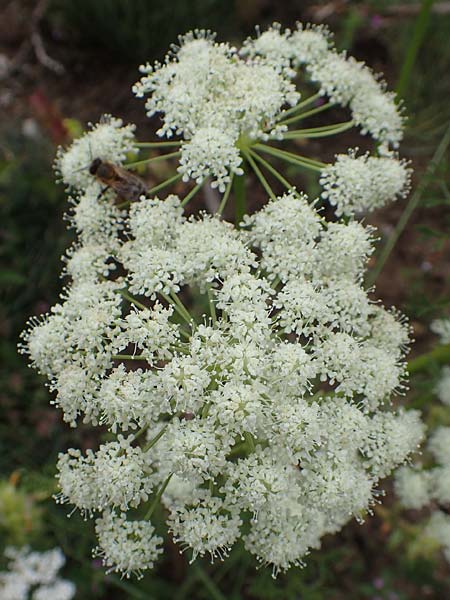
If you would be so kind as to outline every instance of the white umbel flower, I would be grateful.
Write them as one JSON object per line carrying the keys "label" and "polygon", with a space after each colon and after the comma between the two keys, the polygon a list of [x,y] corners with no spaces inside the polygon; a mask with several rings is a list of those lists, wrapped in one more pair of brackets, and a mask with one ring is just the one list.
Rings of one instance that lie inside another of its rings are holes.
{"label": "white umbel flower", "polygon": [[353,119],[358,126],[360,126],[362,134],[369,134],[376,140],[383,144],[390,145],[396,149],[403,137],[404,119],[401,109],[395,100],[395,94],[379,89],[366,89],[363,87],[357,91],[352,99],[350,105]]}
{"label": "white umbel flower", "polygon": [[285,282],[292,278],[296,279],[305,274],[310,274],[314,268],[314,252],[318,235],[322,227],[322,222],[316,211],[310,206],[305,195],[299,195],[294,191],[290,191],[277,200],[266,205],[263,210],[249,217],[245,217],[243,226],[250,229],[248,236],[250,243],[261,249],[263,254],[261,265],[267,272],[271,279],[278,278]]}
{"label": "white umbel flower", "polygon": [[[108,568],[127,576],[152,567],[162,550],[149,519],[160,500],[169,512],[168,524],[177,543],[197,556],[225,557],[239,537],[260,562],[271,564],[275,573],[302,563],[311,548],[319,548],[322,536],[339,530],[353,517],[359,518],[373,506],[378,481],[407,459],[423,437],[423,426],[416,411],[392,410],[391,396],[404,391],[405,357],[410,332],[402,316],[371,301],[363,285],[367,262],[373,251],[374,231],[355,220],[327,221],[316,202],[292,188],[234,226],[217,215],[183,213],[186,202],[171,194],[164,199],[142,197],[130,206],[117,206],[114,192],[104,192],[86,167],[95,156],[121,165],[134,146],[133,128],[111,117],[58,154],[57,165],[66,183],[76,189],[69,220],[78,238],[65,257],[64,274],[71,278],[59,301],[43,319],[34,319],[23,336],[21,350],[47,378],[65,419],[74,427],[79,419],[106,428],[110,437],[97,451],[69,449],[59,460],[60,502],[70,502],[86,516],[101,513],[96,523],[100,554]],[[205,30],[187,33],[161,64],[142,67],[143,77],[133,90],[146,100],[148,114],[160,118],[159,138],[179,137],[179,175],[200,184],[207,180],[221,192],[230,193],[233,177],[243,175],[243,164],[256,142],[281,141],[291,122],[304,117],[321,95],[349,108],[359,128],[379,141],[379,156],[341,154],[332,165],[299,159],[321,173],[324,193],[340,217],[376,208],[404,193],[410,173],[391,150],[401,138],[402,119],[392,97],[366,66],[334,50],[326,28],[298,25],[293,32],[275,24],[237,50]],[[305,77],[305,86],[315,88],[300,107],[295,82],[297,74]]]}
{"label": "white umbel flower", "polygon": [[350,221],[347,225],[337,222],[327,223],[326,230],[322,234],[317,249],[318,258],[313,276],[315,280],[329,279],[344,280],[360,283],[364,273],[367,262],[373,251],[373,228],[367,227],[356,221]]}
{"label": "white umbel flower", "polygon": [[58,573],[65,563],[65,556],[58,547],[44,552],[31,551],[29,547],[16,548],[8,547],[5,551],[5,555],[9,560],[8,571],[0,573],[0,597],[4,600],[72,600],[76,592],[76,587],[72,582],[59,577]]}
{"label": "white umbel flower", "polygon": [[368,466],[373,474],[379,477],[385,476],[396,466],[405,461],[399,459],[400,455],[405,457],[417,450],[424,437],[424,425],[420,418],[420,413],[415,410],[400,410],[397,414],[393,413],[381,412],[375,415],[371,420],[369,434],[367,439],[363,446],[363,452],[368,460]]}
{"label": "white umbel flower", "polygon": [[425,535],[434,540],[443,547],[444,556],[449,563],[450,561],[450,515],[436,509],[432,514],[425,529]]}
{"label": "white umbel flower", "polygon": [[439,380],[436,386],[436,393],[440,401],[445,405],[450,406],[450,367],[444,366],[441,371]]}
{"label": "white umbel flower", "polygon": [[371,318],[370,323],[372,343],[376,346],[382,348],[391,353],[400,357],[405,354],[411,341],[410,337],[412,330],[405,316],[394,309],[387,311],[383,307],[376,305],[372,305],[371,310]]}
{"label": "white umbel flower", "polygon": [[128,578],[134,573],[139,579],[143,576],[142,571],[152,567],[155,561],[162,552],[162,538],[156,535],[153,525],[148,521],[128,521],[125,514],[118,515],[112,512],[105,512],[102,517],[96,520],[96,531],[100,545],[95,549],[94,554],[101,557],[109,572],[115,571]]}
{"label": "white umbel flower", "polygon": [[431,324],[431,328],[432,332],[439,336],[441,344],[450,344],[450,319],[447,318],[435,319]]}
{"label": "white umbel flower", "polygon": [[[165,65],[141,66],[144,76],[133,88],[137,96],[149,95],[146,104],[148,115],[162,113],[163,125],[157,133],[161,136],[183,135],[184,140],[181,149],[179,172],[183,174],[184,180],[193,179],[199,183],[207,177],[212,177],[212,185],[223,192],[230,176],[242,174],[239,144],[241,138],[267,139],[271,132],[281,133],[276,123],[286,105],[292,106],[296,104],[300,96],[291,80],[294,73],[290,68],[280,68],[280,59],[286,67],[290,59],[282,57],[289,48],[287,36],[274,29],[272,34],[263,34],[261,38],[266,51],[271,47],[270,58],[258,56],[260,50],[250,53],[255,55],[247,60],[241,59],[235,49],[226,44],[215,43],[214,37],[203,31],[192,32],[180,38],[180,45],[176,52],[167,56]],[[285,50],[277,50],[276,39],[285,41]],[[269,37],[275,38],[271,43]]]}
{"label": "white umbel flower", "polygon": [[67,252],[63,259],[66,265],[64,274],[69,275],[73,281],[91,281],[101,277],[108,277],[109,273],[116,269],[116,265],[112,262],[110,250],[105,246],[99,244],[92,243],[82,246],[73,245]]}
{"label": "white umbel flower", "polygon": [[126,510],[130,507],[136,507],[142,502],[147,500],[152,488],[152,484],[148,476],[151,470],[146,461],[145,455],[139,447],[132,447],[129,440],[119,436],[118,441],[103,444],[96,453],[89,450],[84,458],[78,450],[71,449],[65,454],[60,454],[58,459],[59,483],[61,491],[57,498],[60,503],[70,502],[76,505],[84,512],[101,511],[108,507]]}
{"label": "white umbel flower", "polygon": [[66,185],[82,190],[86,189],[93,181],[93,177],[89,172],[89,167],[92,161],[97,158],[119,164],[125,161],[127,153],[136,151],[134,143],[135,125],[124,125],[121,119],[105,115],[97,125],[90,125],[90,131],[75,140],[67,150],[59,148],[55,164],[55,168]]}
{"label": "white umbel flower", "polygon": [[429,439],[428,448],[438,463],[442,465],[450,465],[450,427],[440,426],[434,430]]}
{"label": "white umbel flower", "polygon": [[114,200],[111,197],[108,192],[102,194],[100,185],[96,182],[90,182],[81,193],[72,199],[72,209],[68,215],[68,219],[71,227],[75,230],[79,237],[81,243],[86,245],[93,244],[101,244],[107,247],[111,251],[117,249],[118,243],[118,235],[122,227],[122,222],[124,215],[114,204]]}
{"label": "white umbel flower", "polygon": [[[113,369],[108,377],[102,381],[96,394],[95,400],[100,423],[108,425],[115,433],[119,428],[123,431],[146,426],[159,418],[161,414],[166,413],[170,408],[168,401],[160,396],[157,386],[157,378],[153,372],[140,370],[126,371],[124,364],[120,364],[117,368]],[[153,360],[144,355],[146,360]]]}
{"label": "white umbel flower", "polygon": [[281,70],[290,68],[292,51],[289,28],[282,32],[280,23],[274,23],[265,31],[261,33],[259,27],[256,28],[257,34],[254,38],[250,37],[245,41],[240,52],[241,56],[250,56],[251,58],[262,57],[271,65],[277,69]]}
{"label": "white umbel flower", "polygon": [[69,581],[63,580],[58,580],[51,584],[42,586],[34,591],[32,596],[32,600],[70,600],[74,597],[76,590],[75,584]]}
{"label": "white umbel flower", "polygon": [[361,62],[357,61],[351,57],[332,51],[325,54],[318,60],[312,60],[308,66],[312,80],[319,84],[321,93],[328,96],[332,102],[347,105],[356,95],[362,89],[365,93],[369,94],[378,88],[378,84],[372,72]]}
{"label": "white umbel flower", "polygon": [[347,155],[337,155],[335,163],[325,168],[321,173],[320,182],[323,188],[322,197],[328,200],[334,207],[337,216],[345,215],[352,216],[358,213],[369,212],[381,207],[399,197],[404,197],[408,191],[409,181],[409,171],[404,162],[392,157],[373,157],[366,155],[357,156],[355,151],[350,151]]}
{"label": "white umbel flower", "polygon": [[404,507],[412,509],[419,509],[425,506],[430,500],[430,489],[431,481],[428,473],[421,470],[416,470],[407,466],[402,466],[396,471],[395,478],[395,491],[400,501]]}
{"label": "white umbel flower", "polygon": [[[72,503],[87,515],[103,510],[96,528],[107,566],[128,574],[151,566],[159,553],[151,523],[128,520],[111,512],[139,510],[160,496],[170,512],[169,524],[178,542],[196,555],[223,556],[242,534],[239,527],[245,513],[253,517],[245,544],[262,562],[273,561],[276,572],[301,563],[309,548],[318,546],[323,535],[339,530],[353,514],[358,517],[373,503],[375,485],[414,450],[424,433],[417,412],[392,412],[387,400],[402,389],[408,329],[399,315],[370,302],[361,282],[372,247],[372,231],[356,221],[327,223],[305,197],[292,190],[245,219],[240,230],[210,214],[185,218],[178,197],[138,201],[123,224],[126,235],[115,258],[125,275],[117,281],[81,281],[67,290],[45,321],[25,333],[24,350],[50,379],[66,418],[73,425],[79,416],[118,434],[117,440],[103,444],[97,452],[72,450],[59,459],[60,500]],[[196,324],[181,299],[190,288],[203,296],[208,312]],[[298,528],[288,534],[285,527],[292,517],[299,520]],[[129,293],[146,296],[145,300],[133,298]],[[136,432],[125,439],[122,431]]]}
{"label": "white umbel flower", "polygon": [[199,184],[209,176],[213,177],[212,187],[217,187],[223,193],[230,178],[230,174],[242,175],[243,171],[240,166],[242,161],[232,136],[214,127],[199,128],[190,140],[182,146],[182,153],[178,170],[183,176],[184,182],[193,179]]}
{"label": "white umbel flower", "polygon": [[232,546],[239,536],[242,523],[238,512],[232,511],[218,498],[207,496],[193,508],[184,507],[173,511],[169,516],[169,525],[175,540],[183,547],[192,549],[192,562],[199,556],[209,553],[212,559],[217,556],[222,559],[227,556]]}
{"label": "white umbel flower", "polygon": [[[285,571],[291,566],[305,566],[304,560],[311,548],[317,548],[321,545],[317,535],[317,529],[323,527],[323,522],[319,515],[306,509],[302,510],[301,505],[292,503],[295,507],[293,514],[288,510],[280,514],[273,512],[266,512],[262,514],[255,520],[249,533],[245,539],[245,548],[257,557],[258,561],[265,565],[272,565],[272,573],[275,578],[279,572]],[[295,518],[295,525],[290,521]]]}
{"label": "white umbel flower", "polygon": [[290,40],[291,50],[294,66],[299,66],[310,63],[312,64],[317,63],[324,59],[330,50],[332,45],[329,32],[325,26],[321,25],[307,25],[305,26],[301,23],[297,23],[297,28],[291,35]]}

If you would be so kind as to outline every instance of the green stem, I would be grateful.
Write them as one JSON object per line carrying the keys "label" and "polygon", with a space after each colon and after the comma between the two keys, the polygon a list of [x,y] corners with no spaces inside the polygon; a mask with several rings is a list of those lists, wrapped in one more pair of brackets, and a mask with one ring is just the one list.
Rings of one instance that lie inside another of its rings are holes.
{"label": "green stem", "polygon": [[211,317],[214,325],[218,324],[217,323],[217,317],[216,308],[215,306],[213,294],[211,289],[208,285],[207,291],[210,310]]}
{"label": "green stem", "polygon": [[297,131],[311,133],[325,131],[329,129],[339,128],[345,125],[354,124],[354,122],[352,121],[346,121],[344,122],[336,123],[322,126],[306,128],[302,128],[302,129]]}
{"label": "green stem", "polygon": [[244,437],[246,441],[246,443],[251,453],[255,451],[255,445],[254,440],[252,434],[248,432],[244,432]]}
{"label": "green stem", "polygon": [[168,427],[169,423],[167,423],[159,432],[156,436],[149,441],[142,449],[144,453],[146,452],[154,446],[164,434],[166,431]]}
{"label": "green stem", "polygon": [[327,110],[335,105],[335,103],[329,102],[320,106],[285,120],[279,122],[278,125],[288,125],[292,123],[306,118]]}
{"label": "green stem", "polygon": [[274,167],[259,155],[250,148],[249,151],[253,158],[259,162],[263,166],[276,178],[288,189],[292,189],[293,187]]}
{"label": "green stem", "polygon": [[118,293],[132,304],[142,309],[143,310],[149,310],[147,306],[137,300],[132,296],[125,290],[117,290]]}
{"label": "green stem", "polygon": [[248,451],[248,446],[247,441],[245,441],[235,445],[230,451],[227,456],[230,457],[237,455],[244,451]]}
{"label": "green stem", "polygon": [[170,153],[161,155],[126,164],[124,166],[125,169],[133,168],[150,163],[153,163],[173,158],[177,157],[181,154],[180,151]]}
{"label": "green stem", "polygon": [[269,145],[264,145],[259,143],[254,146],[258,149],[269,148],[273,152],[280,154],[286,155],[297,160],[322,168],[323,168],[329,165],[317,160],[301,155],[287,151],[279,149]]}
{"label": "green stem", "polygon": [[197,585],[197,576],[194,572],[190,576],[186,577],[179,587],[178,587],[176,595],[173,598],[173,600],[186,600],[188,592],[190,594],[189,598],[192,598],[191,589],[194,585]]}
{"label": "green stem", "polygon": [[299,103],[293,107],[283,112],[281,116],[281,118],[285,119],[286,117],[291,115],[295,113],[299,110],[311,104],[321,97],[321,96],[320,92],[318,92]]}
{"label": "green stem", "polygon": [[396,91],[399,97],[403,96],[409,83],[418,52],[425,38],[425,34],[429,24],[432,6],[435,0],[422,0],[420,12],[415,21],[414,29],[407,48],[396,89]]}
{"label": "green stem", "polygon": [[436,363],[443,364],[450,363],[450,344],[438,346],[428,353],[423,354],[408,362],[408,371],[410,375],[426,370],[431,364]]}
{"label": "green stem", "polygon": [[234,177],[234,182],[233,186],[234,190],[235,206],[235,223],[236,227],[238,227],[247,211],[246,201],[245,176],[245,172],[241,175]]}
{"label": "green stem", "polygon": [[182,175],[177,173],[177,174],[171,177],[157,185],[151,188],[147,191],[147,194],[153,194],[162,189],[181,179]]}
{"label": "green stem", "polygon": [[159,489],[145,516],[144,515],[144,520],[149,520],[151,517],[162,496],[162,495],[167,487],[173,474],[172,472],[166,479]]}
{"label": "green stem", "polygon": [[202,181],[196,185],[185,197],[181,203],[182,208],[183,207],[188,204],[188,203],[196,193],[197,193],[204,183],[204,181]]}
{"label": "green stem", "polygon": [[260,144],[256,144],[255,148],[261,151],[272,155],[276,157],[296,165],[304,167],[315,171],[320,172],[327,166],[325,163],[321,163],[299,155],[277,149],[270,146]]}
{"label": "green stem", "polygon": [[396,243],[406,226],[412,214],[420,202],[423,194],[437,169],[450,144],[450,122],[445,133],[430,162],[429,163],[423,176],[415,191],[411,196],[394,230],[386,243],[379,256],[375,267],[372,271],[367,279],[367,287],[371,287],[381,272],[390,254]]}
{"label": "green stem", "polygon": [[142,355],[136,355],[122,354],[118,354],[116,355],[112,355],[112,359],[115,360],[134,360],[145,361],[146,357]]}
{"label": "green stem", "polygon": [[201,417],[202,419],[206,419],[208,415],[210,406],[210,404],[209,402],[205,402],[202,408],[201,413]]}
{"label": "green stem", "polygon": [[272,289],[276,290],[281,283],[282,283],[279,277],[277,275],[274,280],[270,283]]}
{"label": "green stem", "polygon": [[136,441],[148,428],[148,424],[147,424],[143,426],[134,434],[134,441]]}
{"label": "green stem", "polygon": [[109,574],[108,577],[108,581],[119,588],[126,593],[126,598],[133,598],[137,600],[157,600],[157,599],[143,592],[132,584],[128,582],[123,580],[117,576]]}
{"label": "green stem", "polygon": [[191,334],[185,331],[180,327],[179,331],[181,335],[185,337],[185,339],[190,340],[191,338]]}
{"label": "green stem", "polygon": [[325,137],[338,134],[346,131],[352,128],[356,124],[352,121],[341,123],[333,126],[321,127],[305,129],[293,130],[287,132],[283,134],[283,139],[316,138]]}
{"label": "green stem", "polygon": [[181,300],[174,291],[170,291],[170,296],[172,299],[182,312],[184,312],[185,318],[189,321],[187,322],[191,322],[194,320],[193,319],[188,310],[184,305]]}
{"label": "green stem", "polygon": [[198,564],[193,564],[192,568],[195,572],[198,578],[203,584],[207,590],[209,595],[210,600],[226,600],[226,597],[222,594],[213,581],[206,573]]}
{"label": "green stem", "polygon": [[191,324],[191,320],[190,315],[187,316],[186,314],[170,296],[160,291],[159,294],[165,299],[167,303],[171,305],[178,314],[189,324]]}
{"label": "green stem", "polygon": [[268,194],[271,199],[275,201],[276,197],[270,186],[268,182],[255,162],[252,157],[248,152],[244,152],[244,156],[257,176],[265,190]]}
{"label": "green stem", "polygon": [[135,144],[137,147],[142,148],[149,148],[170,147],[176,147],[181,145],[182,141],[165,141],[161,142],[139,142]]}
{"label": "green stem", "polygon": [[231,192],[232,187],[234,178],[234,174],[232,174],[228,183],[226,189],[224,193],[219,207],[216,214],[220,216],[222,215]]}

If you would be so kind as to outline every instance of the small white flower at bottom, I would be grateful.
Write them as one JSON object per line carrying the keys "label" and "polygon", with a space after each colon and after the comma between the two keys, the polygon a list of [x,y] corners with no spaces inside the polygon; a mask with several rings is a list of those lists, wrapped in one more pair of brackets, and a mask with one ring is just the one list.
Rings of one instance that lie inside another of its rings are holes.
{"label": "small white flower at bottom", "polygon": [[124,513],[118,515],[109,511],[96,521],[96,533],[98,537],[99,545],[94,551],[94,555],[102,558],[104,565],[108,568],[108,572],[118,572],[128,578],[134,573],[139,579],[143,576],[142,571],[153,567],[154,562],[162,552],[162,538],[156,535],[153,525],[148,521],[128,521]]}

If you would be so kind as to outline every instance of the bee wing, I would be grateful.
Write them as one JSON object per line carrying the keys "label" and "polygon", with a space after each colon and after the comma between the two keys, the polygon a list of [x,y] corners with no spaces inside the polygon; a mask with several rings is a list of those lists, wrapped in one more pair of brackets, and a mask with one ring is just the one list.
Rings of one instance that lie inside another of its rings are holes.
{"label": "bee wing", "polygon": [[111,184],[111,186],[121,198],[125,200],[136,201],[147,191],[147,184],[137,176],[121,168],[117,167],[116,170],[116,176],[114,180]]}

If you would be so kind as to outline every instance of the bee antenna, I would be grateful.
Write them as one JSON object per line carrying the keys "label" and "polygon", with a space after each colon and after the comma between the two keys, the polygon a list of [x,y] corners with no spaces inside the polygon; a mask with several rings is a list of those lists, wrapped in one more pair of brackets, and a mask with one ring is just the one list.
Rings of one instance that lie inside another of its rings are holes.
{"label": "bee antenna", "polygon": [[92,161],[91,162],[73,171],[72,170],[72,174],[74,174],[82,171],[85,170],[89,169]]}

